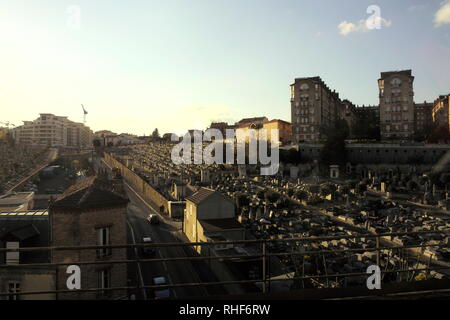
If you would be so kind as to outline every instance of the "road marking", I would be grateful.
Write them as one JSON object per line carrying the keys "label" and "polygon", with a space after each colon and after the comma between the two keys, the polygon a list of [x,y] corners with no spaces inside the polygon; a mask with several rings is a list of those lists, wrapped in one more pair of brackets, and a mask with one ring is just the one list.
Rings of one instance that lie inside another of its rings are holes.
{"label": "road marking", "polygon": [[[138,269],[139,275],[139,280],[141,284],[142,287],[144,287],[144,285],[141,267],[140,262],[137,262]],[[136,246],[136,243],[134,231],[127,217],[127,224],[131,231],[133,242]],[[145,288],[142,288],[144,299],[145,300],[147,300],[147,297]],[[134,247],[136,258],[138,257],[138,252],[137,247]]]}

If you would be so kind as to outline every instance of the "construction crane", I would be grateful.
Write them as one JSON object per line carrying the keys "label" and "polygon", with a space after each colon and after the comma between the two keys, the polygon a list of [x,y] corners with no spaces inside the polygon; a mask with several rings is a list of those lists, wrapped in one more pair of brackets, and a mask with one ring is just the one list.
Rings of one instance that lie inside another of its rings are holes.
{"label": "construction crane", "polygon": [[83,112],[83,120],[84,118],[83,123],[86,124],[86,116],[88,113],[85,109],[83,104],[80,106],[82,106]]}

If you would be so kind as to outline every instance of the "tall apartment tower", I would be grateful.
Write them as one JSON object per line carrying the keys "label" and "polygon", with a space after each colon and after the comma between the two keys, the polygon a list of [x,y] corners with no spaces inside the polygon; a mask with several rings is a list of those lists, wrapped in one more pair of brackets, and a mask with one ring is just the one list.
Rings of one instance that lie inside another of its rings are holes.
{"label": "tall apartment tower", "polygon": [[414,95],[413,86],[414,78],[410,69],[401,71],[382,72],[379,81],[378,79],[379,93],[380,123],[381,139],[411,139],[414,133],[415,116],[414,105]]}
{"label": "tall apartment tower", "polygon": [[291,85],[291,115],[293,130],[293,140],[297,143],[303,141],[310,142],[318,140],[322,138],[321,129],[332,125],[338,114],[341,103],[339,96],[336,92],[330,90],[320,77],[312,77],[308,78],[296,78],[295,83]]}

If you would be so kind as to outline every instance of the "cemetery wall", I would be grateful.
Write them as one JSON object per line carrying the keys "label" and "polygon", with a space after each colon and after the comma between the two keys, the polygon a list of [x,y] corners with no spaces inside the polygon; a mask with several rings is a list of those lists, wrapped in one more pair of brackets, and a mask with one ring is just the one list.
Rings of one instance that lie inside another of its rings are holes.
{"label": "cemetery wall", "polygon": [[143,199],[149,202],[153,202],[155,204],[159,207],[164,207],[164,212],[169,214],[170,210],[169,207],[170,205],[168,200],[161,194],[149,184],[138,175],[116,159],[110,154],[106,153],[104,155],[104,160],[110,167],[119,169],[123,178],[134,190],[140,194]]}
{"label": "cemetery wall", "polygon": [[[418,146],[406,145],[380,144],[352,144],[347,146],[347,150],[348,160],[354,164],[436,164],[447,152],[450,156],[450,145],[422,145]],[[310,160],[318,160],[320,156],[320,151],[323,145],[319,144],[303,144],[299,146],[303,159]]]}

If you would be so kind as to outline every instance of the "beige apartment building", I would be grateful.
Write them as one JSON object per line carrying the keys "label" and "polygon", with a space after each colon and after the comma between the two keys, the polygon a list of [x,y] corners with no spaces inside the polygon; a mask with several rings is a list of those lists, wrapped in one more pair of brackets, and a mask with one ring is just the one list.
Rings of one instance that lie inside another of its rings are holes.
{"label": "beige apartment building", "polygon": [[442,95],[437,99],[434,102],[432,109],[432,117],[433,121],[438,127],[442,127],[446,128],[446,130],[450,132],[450,94],[446,95]]}
{"label": "beige apartment building", "polygon": [[48,114],[42,113],[35,121],[24,121],[24,124],[11,130],[14,138],[16,142],[21,144],[45,146],[60,147],[70,147],[83,148],[92,146],[93,133],[91,129],[82,123],[74,122],[63,116],[56,116],[52,114]]}
{"label": "beige apartment building", "polygon": [[382,72],[379,81],[378,79],[379,93],[380,127],[381,135],[382,139],[411,139],[414,133],[415,121],[414,96],[413,84],[414,80],[411,70],[398,71]]}
{"label": "beige apartment building", "polygon": [[332,125],[338,114],[341,107],[341,101],[339,98],[339,94],[332,90],[324,83],[320,77],[311,77],[309,78],[296,78],[294,84],[291,85],[291,115],[293,130],[293,137],[295,142],[304,141],[311,141],[318,140],[322,138],[321,128],[325,128]]}

